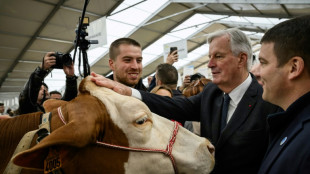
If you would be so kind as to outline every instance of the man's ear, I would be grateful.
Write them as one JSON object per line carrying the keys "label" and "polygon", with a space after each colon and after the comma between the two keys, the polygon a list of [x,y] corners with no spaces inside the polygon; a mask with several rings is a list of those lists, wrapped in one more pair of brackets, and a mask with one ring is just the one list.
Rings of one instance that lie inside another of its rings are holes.
{"label": "man's ear", "polygon": [[246,53],[241,52],[239,55],[239,62],[238,62],[240,67],[244,67],[245,64],[247,67],[247,63],[248,57]]}
{"label": "man's ear", "polygon": [[109,62],[109,66],[112,71],[114,71],[114,62],[110,57]]}
{"label": "man's ear", "polygon": [[305,68],[305,64],[304,60],[300,57],[298,56],[294,56],[296,57],[293,57],[289,60],[287,64],[289,67],[289,79],[294,79],[300,76],[303,72]]}
{"label": "man's ear", "polygon": [[157,79],[156,80],[156,85],[162,85],[163,84],[161,80]]}

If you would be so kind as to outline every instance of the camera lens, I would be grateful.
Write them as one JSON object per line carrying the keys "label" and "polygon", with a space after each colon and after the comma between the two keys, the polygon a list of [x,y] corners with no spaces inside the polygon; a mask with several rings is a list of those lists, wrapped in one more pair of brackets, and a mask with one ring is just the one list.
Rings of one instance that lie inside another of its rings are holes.
{"label": "camera lens", "polygon": [[63,65],[67,66],[71,66],[72,62],[72,59],[70,54],[64,54],[62,57],[62,59]]}

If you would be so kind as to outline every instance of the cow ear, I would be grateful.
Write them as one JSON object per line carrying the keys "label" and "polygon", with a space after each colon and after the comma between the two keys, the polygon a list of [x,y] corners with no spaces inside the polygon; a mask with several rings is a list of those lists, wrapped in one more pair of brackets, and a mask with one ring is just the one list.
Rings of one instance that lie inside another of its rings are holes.
{"label": "cow ear", "polygon": [[66,104],[67,103],[69,102],[62,100],[50,99],[46,101],[43,103],[44,110],[45,108],[45,112],[51,112],[52,110],[57,108],[61,106]]}
{"label": "cow ear", "polygon": [[[46,158],[50,149],[56,146],[59,147],[75,147],[79,148],[84,147],[89,144],[95,144],[97,137],[101,131],[103,123],[98,120],[99,116],[103,117],[107,114],[105,106],[101,103],[98,105],[95,104],[95,100],[98,101],[93,97],[88,95],[84,95],[76,98],[70,102],[66,105],[62,107],[62,112],[68,123],[52,132],[49,136],[45,137],[42,141],[33,147],[20,153],[13,157],[13,163],[20,166],[27,168],[44,169],[44,161]],[[58,124],[53,122],[53,117],[52,119],[52,124]],[[94,111],[94,112],[86,112],[89,110]],[[92,102],[92,105],[88,104]],[[99,112],[95,112],[96,110]]]}
{"label": "cow ear", "polygon": [[86,135],[80,135],[82,131],[80,131],[81,125],[78,130],[75,123],[68,123],[68,124],[56,130],[46,137],[39,143],[27,150],[21,152],[15,155],[12,159],[14,164],[20,166],[24,168],[37,169],[41,170],[44,169],[44,161],[48,160],[48,155],[52,149],[60,149],[58,156],[63,156],[63,153],[67,153],[63,150],[65,149],[77,147],[83,147],[87,144],[91,144],[82,136]]}

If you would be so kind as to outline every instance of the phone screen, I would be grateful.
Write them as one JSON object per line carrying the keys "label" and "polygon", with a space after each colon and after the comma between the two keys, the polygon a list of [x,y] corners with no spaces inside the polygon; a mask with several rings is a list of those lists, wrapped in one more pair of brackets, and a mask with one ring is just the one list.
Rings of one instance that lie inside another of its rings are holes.
{"label": "phone screen", "polygon": [[177,47],[170,47],[170,55],[173,51],[177,50]]}

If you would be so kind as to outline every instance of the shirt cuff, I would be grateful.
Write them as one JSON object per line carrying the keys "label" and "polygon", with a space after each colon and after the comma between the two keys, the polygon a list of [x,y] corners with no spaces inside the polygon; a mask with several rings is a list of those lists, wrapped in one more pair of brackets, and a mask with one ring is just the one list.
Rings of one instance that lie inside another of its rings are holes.
{"label": "shirt cuff", "polygon": [[140,92],[137,90],[133,88],[131,88],[132,95],[131,96],[136,98],[140,100],[142,100],[142,96]]}

